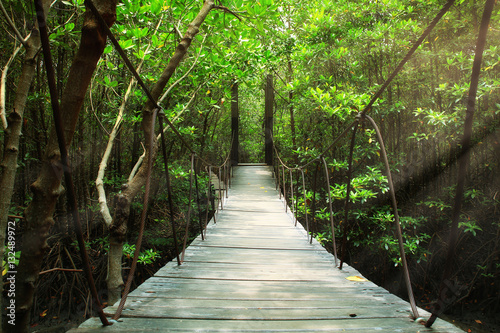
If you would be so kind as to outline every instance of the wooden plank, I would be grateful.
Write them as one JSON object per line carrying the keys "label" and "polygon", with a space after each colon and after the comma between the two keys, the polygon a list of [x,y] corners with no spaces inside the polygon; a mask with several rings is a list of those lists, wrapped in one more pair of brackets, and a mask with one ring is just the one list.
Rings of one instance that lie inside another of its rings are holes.
{"label": "wooden plank", "polygon": [[282,320],[272,321],[226,320],[209,320],[175,319],[123,318],[112,326],[102,328],[97,318],[93,318],[82,324],[81,328],[72,332],[82,333],[99,331],[106,332],[163,332],[167,331],[174,332],[285,332],[371,332],[375,331],[384,332],[431,332],[435,333],[450,332],[457,332],[456,328],[447,323],[441,326],[428,329],[415,323],[410,318],[385,318],[383,321],[379,319],[365,319],[361,320],[354,318],[339,320],[302,320],[286,321]]}
{"label": "wooden plank", "polygon": [[[268,309],[260,307],[254,308],[250,308],[240,307],[236,308],[200,307],[185,307],[181,308],[153,306],[149,307],[139,306],[134,307],[129,307],[123,310],[122,317],[155,318],[190,319],[234,320],[264,320],[268,321],[279,320],[333,320],[355,318],[359,319],[378,318],[382,319],[389,318],[408,318],[411,313],[410,309],[402,309],[394,311],[393,307],[384,307],[386,306],[369,307],[331,308],[327,309],[314,307],[310,308],[288,308]],[[112,315],[116,309],[112,308],[108,315]]]}
{"label": "wooden plank", "polygon": [[[283,332],[324,332],[347,331],[358,332],[381,331],[416,332],[460,332],[452,325],[439,319],[430,330],[410,320],[410,304],[368,281],[355,282],[345,279],[350,276],[362,276],[358,271],[345,264],[343,270],[336,268],[334,259],[315,239],[310,245],[306,231],[299,225],[295,227],[290,213],[284,213],[284,203],[277,199],[270,168],[261,166],[235,167],[234,174],[237,180],[230,189],[231,196],[217,216],[217,224],[210,223],[205,242],[199,237],[192,242],[185,254],[185,262],[180,266],[171,261],[129,295],[120,321],[109,327],[102,328],[96,319],[90,319],[73,332],[92,332],[96,330],[111,332]],[[115,312],[117,304],[104,310],[108,315]],[[428,316],[427,312],[421,310],[421,315]]]}

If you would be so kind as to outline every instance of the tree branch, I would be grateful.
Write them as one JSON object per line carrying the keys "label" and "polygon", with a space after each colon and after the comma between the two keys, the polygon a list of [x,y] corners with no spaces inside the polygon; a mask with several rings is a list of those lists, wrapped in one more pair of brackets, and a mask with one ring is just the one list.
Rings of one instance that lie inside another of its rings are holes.
{"label": "tree branch", "polygon": [[[108,143],[99,166],[98,175],[95,182],[98,193],[98,200],[100,208],[100,212],[108,228],[112,223],[112,217],[107,203],[107,199],[103,181],[109,158],[114,145],[114,141],[122,123],[126,105],[133,88],[137,81],[134,77],[132,77],[125,95],[123,99],[113,128],[109,136]],[[139,73],[144,62],[145,58],[140,59],[140,63],[136,70]],[[156,25],[155,34],[158,30],[163,19],[163,14]],[[152,44],[151,39],[144,53],[145,56],[151,47]]]}
{"label": "tree branch", "polygon": [[1,0],[0,1],[0,9],[1,11],[4,15],[7,22],[10,26],[14,32],[17,38],[23,45],[23,46],[27,47],[27,46],[26,42],[27,38],[25,39],[20,33],[14,23],[9,16]]}
{"label": "tree branch", "polygon": [[71,272],[83,272],[83,270],[81,269],[74,269],[56,268],[51,268],[53,269],[46,270],[39,273],[39,275],[41,275],[52,272],[56,271]]}
{"label": "tree branch", "polygon": [[180,78],[170,86],[167,90],[161,97],[158,101],[158,104],[162,103],[172,89],[174,87],[184,79],[190,73],[197,63],[200,56],[201,52],[203,48],[203,42],[205,41],[206,37],[206,35],[205,35],[202,42],[199,52],[194,61],[192,65],[188,71]]}
{"label": "tree branch", "polygon": [[224,6],[217,5],[213,7],[215,8],[213,9],[219,9],[230,14],[234,16],[239,20],[242,21],[242,20],[239,15],[232,11],[228,8]]}
{"label": "tree branch", "polygon": [[15,58],[19,51],[21,50],[22,46],[18,46],[14,51],[13,53],[7,62],[2,72],[2,73],[0,81],[0,118],[4,129],[7,129],[8,125],[6,114],[6,81],[9,67],[12,62]]}

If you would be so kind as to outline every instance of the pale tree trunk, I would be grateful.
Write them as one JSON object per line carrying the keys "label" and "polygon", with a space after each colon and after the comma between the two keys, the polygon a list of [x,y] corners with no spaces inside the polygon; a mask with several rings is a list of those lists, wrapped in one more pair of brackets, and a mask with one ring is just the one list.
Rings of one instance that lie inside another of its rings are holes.
{"label": "pale tree trunk", "polygon": [[[61,167],[59,151],[55,131],[52,129],[42,162],[42,166],[37,179],[31,186],[34,198],[25,211],[25,231],[23,237],[23,245],[16,283],[16,332],[28,332],[30,324],[30,311],[33,304],[33,297],[44,254],[48,249],[47,240],[50,228],[54,224],[53,215],[57,200],[63,189],[61,185],[61,178],[63,171]],[[67,147],[71,144],[79,114],[90,82],[97,63],[101,56],[106,43],[106,36],[95,17],[87,9],[82,29],[80,45],[68,75],[67,83],[61,99],[62,120],[64,128],[64,134]],[[108,24],[112,25],[116,19],[116,0],[94,0],[95,5]]]}
{"label": "pale tree trunk", "polygon": [[[99,166],[98,175],[96,179],[96,186],[98,193],[98,199],[100,208],[100,212],[107,227],[110,228],[113,220],[109,208],[103,182],[105,172],[108,162],[114,143],[114,141],[121,125],[127,101],[137,80],[133,77],[130,82],[119,111],[115,124],[109,137],[107,146]],[[112,274],[120,270],[121,273],[121,264],[122,248],[118,246],[111,246],[108,255],[108,273],[105,281],[116,281],[117,277]],[[142,59],[137,69],[138,73],[139,72],[145,59]],[[147,54],[151,44],[150,42],[145,53]],[[160,23],[156,26],[156,31],[159,27],[162,19],[160,19]],[[119,264],[119,268],[115,266]],[[108,303],[110,302],[108,295]]]}
{"label": "pale tree trunk", "polygon": [[[22,122],[27,98],[31,84],[36,73],[36,59],[40,46],[39,32],[35,26],[28,37],[21,40],[26,51],[19,79],[13,105],[13,109],[5,119],[5,136],[3,150],[3,157],[0,165],[0,258],[4,258],[4,248],[9,209],[14,188],[20,139],[22,127]],[[2,112],[5,116],[6,111],[4,98],[5,94],[4,78],[2,74]],[[13,21],[8,20],[11,27],[16,33],[17,38],[22,38],[14,25]],[[2,314],[0,321],[0,332],[3,332],[4,310],[2,306]],[[0,283],[0,304],[3,305],[3,283]],[[50,0],[44,0],[43,5],[48,11]],[[0,1],[2,12],[7,15],[3,6]],[[7,74],[8,66],[6,66],[3,74]]]}
{"label": "pale tree trunk", "polygon": [[[109,228],[112,222],[112,217],[107,204],[107,199],[104,187],[104,176],[113,147],[115,139],[122,123],[126,105],[130,95],[137,82],[136,78],[131,78],[128,88],[123,99],[113,128],[109,136],[108,143],[100,163],[97,177],[95,182],[98,193],[98,200],[100,208],[100,212],[107,227]],[[144,62],[144,58],[142,58],[139,65],[135,71],[139,72]],[[150,42],[144,54],[148,54],[152,42]],[[159,23],[156,27],[155,34],[158,29],[163,18],[162,14]]]}
{"label": "pale tree trunk", "polygon": [[[114,214],[112,225],[110,227],[110,248],[108,262],[108,275],[107,279],[108,287],[108,303],[113,304],[121,298],[121,293],[123,286],[123,282],[121,265],[122,261],[122,250],[126,235],[131,202],[146,182],[147,172],[147,163],[144,163],[132,179],[124,187],[123,191],[116,195]],[[211,10],[215,7],[214,0],[205,0],[203,5],[196,18],[192,21],[160,78],[154,86],[151,93],[155,101],[159,98],[162,92],[186,53],[195,35],[199,32],[199,28]],[[152,118],[153,103],[149,100],[144,107],[142,112],[143,116],[142,126],[145,138],[150,137]],[[149,158],[150,153],[154,159],[158,148],[156,140],[153,147],[149,147],[149,143],[146,143],[145,150],[146,150],[145,159]]]}
{"label": "pale tree trunk", "polygon": [[2,126],[4,130],[8,128],[8,123],[6,117],[6,84],[8,71],[11,64],[23,46],[21,45],[16,47],[4,68],[2,72],[0,83],[0,119],[2,123]]}

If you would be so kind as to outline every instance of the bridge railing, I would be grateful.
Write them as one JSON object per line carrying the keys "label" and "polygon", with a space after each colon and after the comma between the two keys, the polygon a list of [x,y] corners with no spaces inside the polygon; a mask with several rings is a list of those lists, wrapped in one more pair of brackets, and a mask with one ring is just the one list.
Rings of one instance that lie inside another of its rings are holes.
{"label": "bridge railing", "polygon": [[[375,121],[367,115],[377,100],[427,37],[433,29],[454,3],[454,0],[448,0],[388,78],[381,86],[361,112],[357,115],[356,120],[345,129],[324,152],[304,165],[296,167],[291,167],[285,164],[279,155],[273,138],[273,144],[276,155],[276,161],[274,168],[277,179],[277,187],[286,200],[286,184],[285,169],[287,169],[292,177],[293,170],[299,170],[303,176],[305,166],[314,163],[323,163],[325,167],[325,174],[327,181],[327,190],[329,197],[329,205],[334,254],[337,261],[335,238],[335,228],[332,211],[329,178],[329,173],[325,159],[325,152],[331,148],[353,128],[353,133],[349,152],[346,191],[346,197],[344,205],[344,212],[343,237],[341,248],[341,261],[339,266],[341,270],[345,251],[349,211],[352,170],[353,148],[357,129],[362,122],[368,123],[375,131],[380,147],[380,153],[385,169],[390,191],[392,209],[394,216],[394,223],[397,236],[406,285],[414,319],[425,322],[426,327],[431,327],[438,314],[444,312],[445,303],[449,303],[446,282],[451,273],[451,265],[458,232],[458,220],[463,194],[463,185],[465,177],[465,171],[468,159],[461,159],[460,172],[458,178],[454,209],[452,220],[452,228],[450,232],[450,242],[446,264],[437,301],[433,308],[431,317],[426,321],[419,316],[412,289],[409,272],[406,260],[393,183],[386,152],[382,137]],[[473,116],[482,56],[490,19],[495,0],[486,1],[478,38],[469,94],[469,100],[467,110],[467,119],[465,127],[462,148],[464,155],[468,156],[468,152],[472,130],[472,116]],[[313,184],[313,213],[315,208],[316,180]],[[307,219],[307,205],[304,205],[304,214],[306,214],[306,227],[309,233],[309,223]],[[293,193],[293,180],[291,177],[290,188],[290,192]],[[292,193],[290,206],[293,207],[293,195]],[[282,178],[279,177],[282,170]],[[457,298],[451,296],[452,300]]]}
{"label": "bridge railing", "polygon": [[[208,223],[210,203],[212,206],[212,210],[215,215],[219,208],[223,209],[224,197],[228,197],[229,177],[231,173],[230,153],[227,154],[222,164],[218,165],[211,163],[199,156],[174,125],[164,114],[158,100],[154,98],[131,62],[91,0],[85,0],[85,3],[98,20],[128,69],[135,78],[152,106],[152,118],[149,138],[145,138],[148,142],[147,176],[145,186],[145,192],[139,232],[134,255],[121,301],[116,312],[111,319],[119,319],[131,287],[140,251],[146,218],[148,209],[149,195],[155,152],[155,124],[158,119],[163,161],[165,168],[165,175],[167,183],[168,199],[174,244],[178,265],[182,264],[178,245],[174,214],[174,209],[168,161],[166,151],[164,121],[184,147],[191,152],[190,188],[187,218],[182,253],[184,254],[191,217],[191,206],[193,198],[193,179],[196,187],[196,194],[199,212],[201,208],[197,168],[194,163],[196,158],[207,171],[208,192],[206,196],[206,212],[204,226],[202,226],[200,213],[200,227],[203,240],[206,236],[205,231]],[[54,68],[51,57],[47,30],[43,15],[37,15],[41,29],[42,48],[48,75],[49,86],[61,156],[66,180],[68,184],[68,202],[72,205],[71,211],[78,212],[67,154],[58,102],[57,90],[55,89]],[[83,239],[83,233],[80,224],[79,215],[75,212],[74,217],[75,228],[87,278],[92,297],[102,323],[105,326],[113,324],[105,317],[96,289]],[[212,183],[212,175],[214,169],[217,176],[217,188]],[[35,1],[37,12],[43,13],[43,9],[39,3]],[[212,189],[217,191],[217,204],[215,208],[215,198],[212,194]]]}
{"label": "bridge railing", "polygon": [[[289,205],[295,218],[294,219],[295,226],[298,218],[298,200],[294,200],[294,186],[293,175],[294,171],[300,172],[302,182],[304,203],[303,207],[305,219],[306,229],[310,242],[312,242],[313,234],[309,229],[309,225],[305,177],[304,172],[305,168],[315,163],[322,165],[325,173],[328,208],[333,247],[333,253],[335,260],[335,265],[342,270],[346,249],[347,239],[347,235],[349,231],[349,215],[350,211],[353,159],[354,145],[358,128],[362,123],[370,125],[375,130],[376,136],[380,146],[380,153],[388,182],[394,220],[394,228],[397,236],[399,247],[399,252],[403,269],[403,273],[407,287],[408,296],[413,313],[414,319],[419,317],[417,308],[412,288],[410,276],[405,253],[403,236],[399,219],[396,196],[386,151],[383,139],[377,125],[373,119],[364,113],[360,112],[357,116],[355,121],[349,125],[345,129],[324,152],[303,165],[293,167],[286,164],[281,157],[273,138],[273,145],[276,158],[275,171],[280,198],[282,193],[285,200],[285,211]],[[331,177],[325,155],[328,151],[337,146],[342,138],[346,136],[352,129],[352,137],[349,151],[345,201],[344,204],[344,223],[342,223],[342,236],[340,263],[338,265],[338,260],[336,238],[336,228],[334,220],[333,205],[333,201],[331,193],[332,188],[330,182]],[[317,191],[316,184],[313,185],[313,200],[315,200]],[[290,182],[288,186],[287,184],[287,177],[285,170],[288,171]],[[290,193],[290,198],[287,204],[287,186]],[[311,213],[315,214],[315,210]]]}

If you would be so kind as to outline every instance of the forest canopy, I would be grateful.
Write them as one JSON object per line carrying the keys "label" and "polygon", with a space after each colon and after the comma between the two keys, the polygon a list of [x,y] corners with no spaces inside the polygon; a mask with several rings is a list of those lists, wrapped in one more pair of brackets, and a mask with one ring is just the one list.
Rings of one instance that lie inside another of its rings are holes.
{"label": "forest canopy", "polygon": [[[188,207],[198,209],[196,200],[188,198],[192,148],[196,153],[196,177],[205,201],[210,197],[207,182],[211,176],[207,161],[221,166],[231,148],[231,106],[235,102],[234,87],[238,87],[239,123],[239,162],[264,162],[265,129],[264,118],[266,79],[273,77],[274,115],[273,137],[276,151],[289,166],[301,166],[323,154],[328,165],[330,188],[316,163],[305,168],[306,198],[301,197],[303,183],[296,177],[294,198],[287,192],[289,205],[296,205],[299,221],[304,222],[306,210],[313,220],[311,234],[333,253],[333,243],[328,206],[331,197],[335,222],[349,224],[334,236],[350,240],[345,260],[391,292],[405,294],[399,275],[401,260],[394,231],[388,184],[375,131],[363,122],[354,140],[350,218],[344,222],[344,207],[347,189],[350,134],[340,141],[340,145],[325,151],[367,105],[447,1],[439,0],[372,0],[368,1],[214,0],[92,0],[171,125],[165,127],[166,153],[174,193],[168,194],[158,126],[150,143],[154,107],[97,20],[82,0],[54,1],[43,0],[57,91],[83,232],[101,301],[110,305],[120,298],[126,275],[121,266],[130,264],[139,230],[149,157],[154,160],[145,235],[134,285],[138,284],[174,257],[173,229],[184,238]],[[1,0],[1,33],[0,137],[2,149],[0,167],[0,216],[4,280],[13,252],[18,269],[20,320],[25,326],[83,320],[90,308],[85,278],[74,273],[83,266],[69,209],[55,130],[46,66],[41,49],[40,31],[33,1]],[[396,192],[408,263],[419,306],[428,308],[436,300],[446,255],[456,188],[471,77],[481,20],[486,1],[457,0],[370,109],[384,139]],[[500,270],[500,93],[500,12],[495,5],[488,30],[481,68],[472,129],[470,156],[459,218],[459,233],[453,265],[456,299],[448,314],[472,313],[484,316],[483,321],[498,326]],[[207,212],[194,214],[189,240],[197,236]],[[15,225],[15,246],[9,246],[8,226]],[[45,274],[53,268],[70,269]]]}

